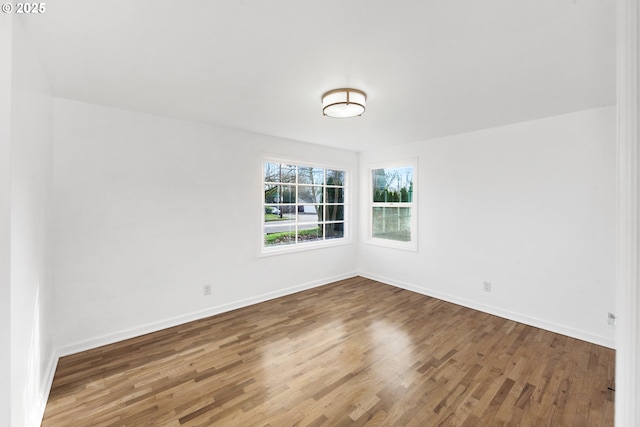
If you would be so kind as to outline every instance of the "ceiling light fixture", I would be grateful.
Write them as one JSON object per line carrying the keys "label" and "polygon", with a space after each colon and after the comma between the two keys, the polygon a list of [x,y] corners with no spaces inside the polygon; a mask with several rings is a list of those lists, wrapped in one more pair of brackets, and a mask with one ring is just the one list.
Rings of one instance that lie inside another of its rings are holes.
{"label": "ceiling light fixture", "polygon": [[362,91],[355,89],[345,88],[328,91],[322,97],[323,111],[323,115],[335,118],[349,118],[363,115],[365,110],[366,94]]}

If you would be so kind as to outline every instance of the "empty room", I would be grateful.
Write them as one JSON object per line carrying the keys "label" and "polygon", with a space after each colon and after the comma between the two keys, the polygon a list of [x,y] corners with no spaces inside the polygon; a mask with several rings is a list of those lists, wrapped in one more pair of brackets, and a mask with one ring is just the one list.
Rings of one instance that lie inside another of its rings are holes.
{"label": "empty room", "polygon": [[58,0],[40,3],[4,2],[0,19],[0,423],[7,427],[64,426],[640,426],[640,345],[638,135],[638,0],[450,1],[354,1],[228,0],[191,2]]}

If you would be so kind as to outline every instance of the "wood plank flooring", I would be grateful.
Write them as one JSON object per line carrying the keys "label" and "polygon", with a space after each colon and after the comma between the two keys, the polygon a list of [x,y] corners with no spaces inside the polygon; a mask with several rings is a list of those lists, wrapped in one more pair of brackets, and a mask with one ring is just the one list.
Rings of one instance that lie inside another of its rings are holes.
{"label": "wood plank flooring", "polygon": [[257,426],[261,427],[378,426],[555,426],[613,426],[614,402],[614,351],[606,348],[497,317],[373,281],[357,277],[60,359],[43,422],[44,427],[63,426]]}

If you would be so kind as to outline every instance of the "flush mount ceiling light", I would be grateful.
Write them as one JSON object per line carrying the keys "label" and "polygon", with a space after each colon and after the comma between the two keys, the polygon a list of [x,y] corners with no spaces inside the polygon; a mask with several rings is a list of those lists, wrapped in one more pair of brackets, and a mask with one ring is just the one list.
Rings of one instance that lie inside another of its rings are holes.
{"label": "flush mount ceiling light", "polygon": [[357,89],[343,88],[329,91],[322,96],[323,111],[323,115],[335,118],[349,118],[359,116],[363,114],[365,110],[366,93]]}

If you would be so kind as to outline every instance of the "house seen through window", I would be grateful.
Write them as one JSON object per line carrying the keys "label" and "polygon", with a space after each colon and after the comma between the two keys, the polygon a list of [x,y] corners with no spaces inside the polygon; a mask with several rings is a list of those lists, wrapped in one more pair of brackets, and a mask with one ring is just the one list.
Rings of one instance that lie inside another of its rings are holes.
{"label": "house seen through window", "polygon": [[345,238],[345,209],[346,171],[337,169],[277,162],[265,161],[263,165],[264,201],[263,205],[264,211],[263,233],[265,249],[301,245],[314,243],[319,244],[326,243]]}

